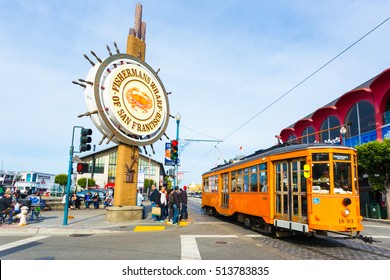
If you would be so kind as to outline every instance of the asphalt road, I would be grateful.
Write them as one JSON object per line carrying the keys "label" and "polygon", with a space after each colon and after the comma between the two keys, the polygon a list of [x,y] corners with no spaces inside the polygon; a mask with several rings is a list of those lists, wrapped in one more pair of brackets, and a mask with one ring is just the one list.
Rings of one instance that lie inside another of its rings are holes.
{"label": "asphalt road", "polygon": [[319,260],[323,259],[338,260],[342,259],[363,260],[377,260],[390,259],[390,225],[371,222],[365,222],[365,230],[363,234],[373,236],[375,242],[371,245],[358,240],[348,240],[338,237],[331,237],[312,239],[304,237],[296,237],[280,239],[275,239],[270,236],[260,234],[244,228],[240,225],[232,222],[225,218],[216,218],[203,214],[200,208],[201,199],[190,198],[189,208],[190,220],[187,226],[178,226],[166,225],[152,221],[147,225],[164,230],[139,231],[141,232],[123,231],[118,233],[104,234],[39,235],[20,235],[0,236],[0,260],[35,260],[39,259],[68,260],[303,260],[308,259]]}

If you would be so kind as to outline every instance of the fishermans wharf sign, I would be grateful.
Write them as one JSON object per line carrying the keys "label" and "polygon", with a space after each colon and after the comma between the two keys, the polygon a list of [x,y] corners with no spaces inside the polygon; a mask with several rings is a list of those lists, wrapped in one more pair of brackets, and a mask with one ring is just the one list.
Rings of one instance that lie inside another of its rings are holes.
{"label": "fishermans wharf sign", "polygon": [[167,95],[164,86],[156,73],[149,65],[137,58],[127,54],[123,54],[119,53],[110,57],[98,64],[94,65],[87,75],[87,83],[84,92],[88,111],[95,126],[101,131],[104,136],[102,140],[106,138],[110,141],[132,145],[143,146],[152,144],[161,138],[165,131],[168,124],[169,114],[169,105]]}

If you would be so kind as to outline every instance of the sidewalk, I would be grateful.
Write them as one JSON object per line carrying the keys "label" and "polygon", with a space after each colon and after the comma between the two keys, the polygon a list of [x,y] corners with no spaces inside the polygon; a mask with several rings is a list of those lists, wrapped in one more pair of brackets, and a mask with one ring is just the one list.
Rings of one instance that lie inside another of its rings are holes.
{"label": "sidewalk", "polygon": [[64,211],[60,211],[54,210],[41,212],[43,219],[34,220],[34,221],[24,226],[20,226],[16,223],[9,224],[5,223],[0,225],[0,234],[47,234],[51,235],[90,234],[97,234],[120,233],[135,231],[152,231],[163,230],[178,227],[167,224],[154,221],[150,219],[150,207],[146,207],[147,218],[139,221],[118,223],[107,222],[106,219],[105,209],[91,209],[69,210],[68,215],[68,220],[66,225],[64,225]]}

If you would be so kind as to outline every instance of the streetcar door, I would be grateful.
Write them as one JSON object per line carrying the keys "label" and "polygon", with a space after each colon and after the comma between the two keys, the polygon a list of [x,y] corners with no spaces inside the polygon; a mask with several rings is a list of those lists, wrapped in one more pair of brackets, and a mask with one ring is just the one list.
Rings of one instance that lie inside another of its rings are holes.
{"label": "streetcar door", "polygon": [[222,195],[221,202],[221,208],[229,208],[229,193],[228,189],[229,181],[229,173],[226,173],[222,174],[222,187],[221,191]]}
{"label": "streetcar door", "polygon": [[[277,219],[300,223],[307,223],[307,207],[306,184],[306,180],[304,177],[304,171],[305,159],[293,159],[288,161],[276,162],[275,165],[275,219]],[[295,227],[290,223],[287,224],[283,223],[279,224],[280,227],[291,228]]]}

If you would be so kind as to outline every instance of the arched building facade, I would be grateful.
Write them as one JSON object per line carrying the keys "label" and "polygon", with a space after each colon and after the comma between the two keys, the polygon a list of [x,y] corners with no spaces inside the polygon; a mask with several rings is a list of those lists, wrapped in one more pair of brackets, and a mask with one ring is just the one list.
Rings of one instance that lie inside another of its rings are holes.
{"label": "arched building facade", "polygon": [[[384,71],[377,76],[356,88],[346,93],[293,124],[280,132],[280,137],[283,142],[297,142],[304,143],[323,142],[342,143],[348,146],[355,146],[376,140],[380,141],[386,138],[390,138],[390,68]],[[341,126],[346,128],[345,135],[340,132]]]}

